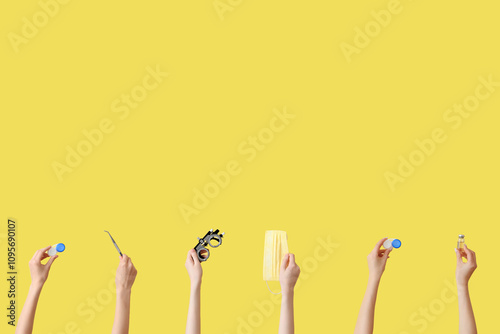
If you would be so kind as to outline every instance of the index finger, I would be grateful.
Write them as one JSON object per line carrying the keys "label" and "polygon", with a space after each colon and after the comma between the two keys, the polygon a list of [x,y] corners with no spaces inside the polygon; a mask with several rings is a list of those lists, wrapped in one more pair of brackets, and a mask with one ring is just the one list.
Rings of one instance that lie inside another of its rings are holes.
{"label": "index finger", "polygon": [[476,263],[476,257],[475,252],[474,252],[467,247],[467,245],[464,245],[464,249],[467,255],[468,262],[469,261],[473,261],[471,262]]}
{"label": "index finger", "polygon": [[464,252],[465,250],[467,260],[470,261],[474,259],[473,255],[470,249],[469,250],[467,246],[464,246]]}

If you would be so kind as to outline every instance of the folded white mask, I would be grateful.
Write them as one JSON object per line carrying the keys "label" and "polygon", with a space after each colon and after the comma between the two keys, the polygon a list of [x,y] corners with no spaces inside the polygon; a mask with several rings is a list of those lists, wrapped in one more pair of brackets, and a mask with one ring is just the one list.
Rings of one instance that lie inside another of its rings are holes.
{"label": "folded white mask", "polygon": [[285,231],[271,230],[265,232],[264,262],[263,269],[263,279],[266,281],[278,281],[279,277],[281,262],[285,254],[289,253],[288,252],[287,235]]}

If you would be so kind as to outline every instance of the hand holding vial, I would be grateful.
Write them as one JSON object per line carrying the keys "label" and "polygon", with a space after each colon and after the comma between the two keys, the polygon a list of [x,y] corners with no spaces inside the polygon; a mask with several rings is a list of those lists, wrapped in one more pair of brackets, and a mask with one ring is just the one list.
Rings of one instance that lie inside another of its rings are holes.
{"label": "hand holding vial", "polygon": [[[476,256],[475,252],[471,250],[464,243],[463,251],[464,257],[459,249],[455,249],[457,258],[456,277],[458,287],[459,286],[467,286],[470,278],[477,267]],[[463,258],[465,258],[465,262]]]}

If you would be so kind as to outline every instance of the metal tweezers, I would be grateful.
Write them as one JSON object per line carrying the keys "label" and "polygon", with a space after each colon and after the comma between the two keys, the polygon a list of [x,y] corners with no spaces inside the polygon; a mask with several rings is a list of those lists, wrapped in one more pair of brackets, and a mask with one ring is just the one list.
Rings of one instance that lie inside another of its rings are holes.
{"label": "metal tweezers", "polygon": [[120,255],[121,256],[123,256],[121,251],[115,241],[112,237],[110,233],[109,232],[105,230],[106,233],[108,233],[113,243]]}

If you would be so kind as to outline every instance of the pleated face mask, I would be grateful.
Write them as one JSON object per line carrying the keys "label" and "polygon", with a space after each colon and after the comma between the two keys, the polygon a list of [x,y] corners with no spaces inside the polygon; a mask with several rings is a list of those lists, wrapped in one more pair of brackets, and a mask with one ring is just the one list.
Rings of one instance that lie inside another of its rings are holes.
{"label": "pleated face mask", "polygon": [[281,262],[285,254],[289,253],[288,252],[287,235],[285,231],[271,230],[265,232],[264,262],[263,271],[263,279],[266,281],[278,281],[279,279],[280,270]]}

